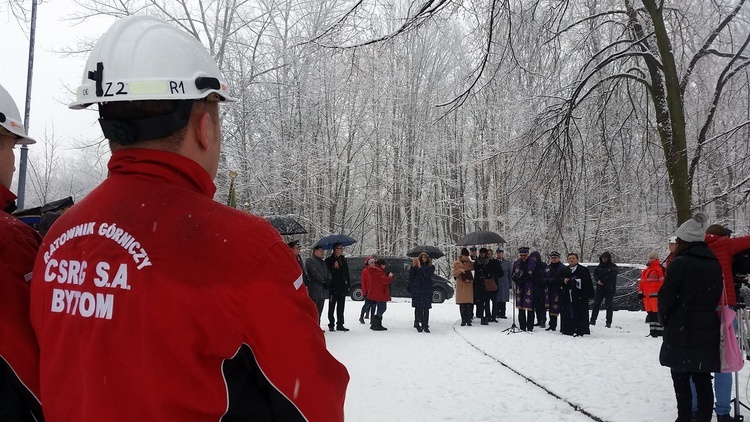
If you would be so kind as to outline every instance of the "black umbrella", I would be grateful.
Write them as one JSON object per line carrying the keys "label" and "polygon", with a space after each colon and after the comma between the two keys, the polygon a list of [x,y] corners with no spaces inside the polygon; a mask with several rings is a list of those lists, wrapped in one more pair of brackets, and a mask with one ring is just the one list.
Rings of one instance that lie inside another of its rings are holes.
{"label": "black umbrella", "polygon": [[264,218],[271,223],[278,232],[282,235],[304,234],[308,233],[304,228],[293,216],[287,215],[272,215],[264,217]]}
{"label": "black umbrella", "polygon": [[479,230],[467,234],[460,239],[456,244],[458,246],[472,245],[485,244],[497,244],[506,243],[506,241],[498,234],[494,232],[485,230]]}
{"label": "black umbrella", "polygon": [[342,246],[349,246],[357,242],[356,240],[349,236],[342,234],[333,234],[324,237],[317,241],[314,246],[322,246],[326,250],[333,249],[333,245],[336,243],[341,243]]}
{"label": "black umbrella", "polygon": [[425,253],[432,259],[437,259],[444,256],[444,253],[436,247],[432,246],[418,246],[408,251],[406,255],[409,257],[418,257],[421,253]]}

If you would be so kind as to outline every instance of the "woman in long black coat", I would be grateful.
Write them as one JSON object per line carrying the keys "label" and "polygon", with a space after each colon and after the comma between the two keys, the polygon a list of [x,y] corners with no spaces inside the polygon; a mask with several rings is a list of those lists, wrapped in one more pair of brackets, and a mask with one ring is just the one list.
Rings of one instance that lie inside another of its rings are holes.
{"label": "woman in long black coat", "polygon": [[698,405],[698,421],[710,421],[712,416],[713,396],[710,373],[721,370],[719,346],[720,338],[720,321],[716,309],[723,290],[723,277],[719,262],[703,240],[706,223],[705,215],[699,213],[679,227],[675,257],[670,264],[662,287],[658,293],[658,304],[659,316],[664,326],[664,336],[659,358],[661,365],[670,367],[678,408],[678,422],[690,420],[692,396],[690,386],[691,378],[696,388]]}
{"label": "woman in long black coat", "polygon": [[414,326],[418,332],[423,332],[430,333],[429,328],[429,310],[431,309],[433,286],[432,277],[436,268],[432,265],[431,258],[425,253],[421,253],[413,262],[409,272],[410,290],[412,298],[412,305],[415,310],[415,319]]}

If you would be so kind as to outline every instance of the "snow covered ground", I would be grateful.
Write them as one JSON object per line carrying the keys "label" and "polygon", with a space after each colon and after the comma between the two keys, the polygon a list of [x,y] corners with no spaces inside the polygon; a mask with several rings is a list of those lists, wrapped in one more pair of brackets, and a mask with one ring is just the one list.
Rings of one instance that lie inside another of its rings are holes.
{"label": "snow covered ground", "polygon": [[[413,309],[408,299],[397,298],[389,304],[382,323],[389,331],[375,332],[357,321],[362,302],[346,302],[346,325],[350,332],[325,332],[328,348],[348,369],[351,377],[346,400],[346,419],[350,421],[446,421],[469,422],[511,420],[563,422],[599,420],[617,422],[671,421],[676,419],[676,405],[668,369],[659,365],[658,358],[661,340],[649,337],[644,312],[617,311],[611,329],[604,328],[604,314],[600,313],[598,325],[590,327],[593,335],[575,338],[535,328],[532,333],[521,332],[509,335],[501,331],[512,325],[510,318],[484,327],[477,322],[471,327],[461,327],[458,308],[452,300],[432,307],[430,318],[431,333],[418,333],[413,327]],[[740,374],[740,395],[742,403],[750,403],[750,367],[746,366]],[[322,320],[327,322],[325,307]]]}

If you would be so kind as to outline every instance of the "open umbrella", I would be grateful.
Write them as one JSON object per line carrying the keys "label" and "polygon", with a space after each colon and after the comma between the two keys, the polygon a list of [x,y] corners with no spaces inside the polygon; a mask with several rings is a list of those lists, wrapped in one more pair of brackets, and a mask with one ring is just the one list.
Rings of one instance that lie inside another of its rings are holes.
{"label": "open umbrella", "polygon": [[444,256],[444,253],[436,247],[432,246],[418,246],[408,251],[406,255],[409,257],[418,257],[421,253],[425,253],[432,259],[437,259]]}
{"label": "open umbrella", "polygon": [[305,234],[308,232],[305,229],[293,216],[289,215],[271,215],[263,217],[272,224],[277,231],[282,235]]}
{"label": "open umbrella", "polygon": [[467,234],[460,239],[456,244],[458,246],[472,245],[483,244],[495,244],[506,243],[506,241],[498,234],[494,232],[485,230],[479,230]]}
{"label": "open umbrella", "polygon": [[326,250],[332,250],[335,243],[340,243],[344,246],[349,246],[357,242],[356,240],[349,236],[342,234],[333,234],[324,237],[317,241],[314,246],[322,246]]}

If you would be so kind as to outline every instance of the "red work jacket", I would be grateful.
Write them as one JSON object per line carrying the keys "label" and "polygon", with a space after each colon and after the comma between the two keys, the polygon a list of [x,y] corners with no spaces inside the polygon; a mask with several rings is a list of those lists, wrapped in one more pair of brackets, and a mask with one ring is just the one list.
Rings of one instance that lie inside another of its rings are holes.
{"label": "red work jacket", "polygon": [[734,286],[734,278],[732,268],[732,257],[736,254],[746,249],[750,248],[750,236],[746,236],[735,238],[731,238],[727,236],[719,236],[711,234],[705,234],[705,240],[709,248],[715,255],[721,265],[724,282],[726,297],[726,304],[723,295],[720,300],[720,304],[733,306],[736,305],[736,298]]}
{"label": "red work jacket", "polygon": [[[23,402],[10,404],[23,412],[41,413],[39,402],[39,375],[38,371],[39,349],[29,316],[30,296],[30,281],[35,258],[41,242],[41,236],[29,226],[2,210],[15,200],[16,196],[4,186],[0,186],[0,357],[3,361],[2,366],[9,366],[11,371],[0,370],[0,386],[11,385],[19,394]],[[5,375],[14,377],[8,382],[2,378]]]}
{"label": "red work jacket", "polygon": [[348,372],[327,350],[315,307],[308,295],[298,263],[276,230],[264,220],[213,201],[215,186],[206,171],[193,161],[173,153],[144,149],[115,151],[109,163],[110,177],[61,217],[47,235],[36,260],[32,288],[31,318],[41,349],[40,383],[47,421],[214,421],[227,420],[342,421]]}
{"label": "red work jacket", "polygon": [[391,300],[390,289],[390,284],[393,280],[393,276],[390,276],[380,267],[376,265],[372,267],[368,267],[364,270],[369,273],[369,278],[368,299],[372,301],[381,302],[387,302]]}

